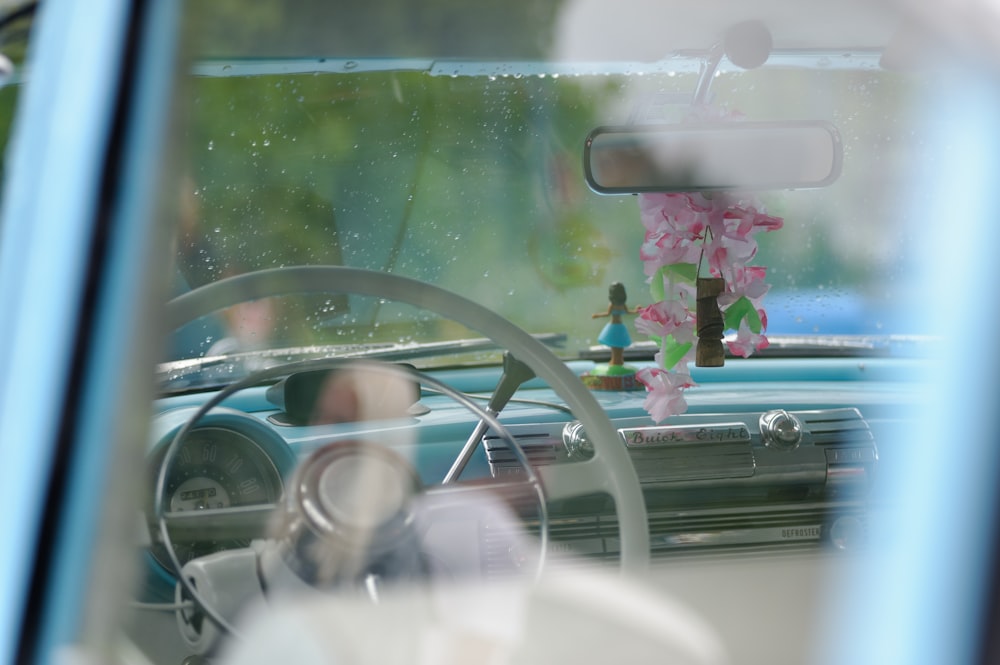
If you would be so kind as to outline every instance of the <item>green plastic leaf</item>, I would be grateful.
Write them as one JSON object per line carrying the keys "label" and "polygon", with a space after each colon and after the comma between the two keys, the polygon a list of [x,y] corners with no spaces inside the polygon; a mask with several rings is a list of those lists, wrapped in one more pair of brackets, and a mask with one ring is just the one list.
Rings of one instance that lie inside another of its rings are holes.
{"label": "green plastic leaf", "polygon": [[651,280],[650,292],[654,302],[659,302],[665,300],[666,296],[664,288],[664,279],[666,278],[672,281],[685,281],[691,283],[696,282],[697,270],[697,265],[688,263],[679,263],[660,267]]}
{"label": "green plastic leaf", "polygon": [[669,271],[675,277],[690,282],[695,282],[697,275],[697,265],[690,263],[679,263],[665,266],[665,270]]}
{"label": "green plastic leaf", "polygon": [[667,335],[663,348],[662,367],[668,370],[674,367],[688,352],[694,343],[688,342],[680,343],[675,340],[672,335]]}
{"label": "green plastic leaf", "polygon": [[741,321],[746,320],[749,328],[754,334],[760,334],[762,327],[762,321],[756,309],[753,304],[747,297],[743,296],[730,305],[724,312],[725,328],[738,331]]}
{"label": "green plastic leaf", "polygon": [[650,289],[653,301],[658,302],[665,300],[665,294],[663,282],[663,275],[664,269],[662,266],[655,274],[652,279]]}

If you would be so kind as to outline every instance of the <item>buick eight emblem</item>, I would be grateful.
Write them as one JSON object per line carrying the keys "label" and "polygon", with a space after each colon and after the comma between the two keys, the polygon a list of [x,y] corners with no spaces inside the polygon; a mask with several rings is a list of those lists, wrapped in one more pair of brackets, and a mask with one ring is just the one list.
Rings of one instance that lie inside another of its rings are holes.
{"label": "buick eight emblem", "polygon": [[718,443],[749,442],[751,438],[747,426],[742,423],[725,423],[708,426],[676,426],[625,428],[618,430],[620,435],[628,446],[633,447],[653,446],[677,444]]}

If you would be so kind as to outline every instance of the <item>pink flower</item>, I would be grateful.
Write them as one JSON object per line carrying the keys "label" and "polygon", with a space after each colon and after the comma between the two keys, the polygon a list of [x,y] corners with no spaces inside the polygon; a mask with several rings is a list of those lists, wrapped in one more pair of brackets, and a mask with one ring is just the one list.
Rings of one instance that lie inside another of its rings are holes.
{"label": "pink flower", "polygon": [[729,280],[733,268],[745,266],[754,256],[757,250],[757,243],[751,239],[746,239],[724,235],[713,235],[712,239],[705,243],[705,255],[712,274],[719,275]]}
{"label": "pink flower", "polygon": [[762,310],[758,311],[763,323],[761,333],[756,334],[751,331],[747,322],[745,319],[741,322],[735,339],[727,341],[728,348],[734,355],[738,355],[744,358],[748,357],[758,350],[764,349],[769,346],[769,342],[764,334],[764,330],[766,330],[766,316]]}
{"label": "pink flower", "polygon": [[637,330],[647,335],[655,337],[662,337],[672,334],[675,330],[686,322],[693,318],[685,300],[677,300],[665,300],[640,309],[639,316],[635,321],[635,326]]}
{"label": "pink flower", "polygon": [[684,413],[687,409],[687,404],[682,393],[684,389],[695,385],[689,375],[666,371],[656,368],[644,368],[637,371],[636,378],[647,388],[647,396],[643,406],[657,424],[670,416]]}
{"label": "pink flower", "polygon": [[766,275],[766,267],[760,266],[736,266],[726,278],[726,291],[718,299],[719,306],[724,310],[742,297],[748,298],[756,308],[760,309],[761,301],[771,287],[763,281]]}
{"label": "pink flower", "polygon": [[704,206],[708,203],[701,195],[677,194],[644,194],[640,199],[642,221],[646,229],[645,239],[640,249],[640,257],[644,262],[645,273],[650,277],[662,266],[684,263],[695,263],[700,259],[707,220],[706,213],[712,208]]}
{"label": "pink flower", "polygon": [[761,213],[755,211],[754,226],[757,230],[768,231],[778,230],[783,227],[783,218],[768,215]]}
{"label": "pink flower", "polygon": [[705,221],[703,215],[713,209],[712,203],[699,193],[646,193],[639,196],[641,216],[643,223],[649,231],[659,228],[664,222],[668,223],[676,230],[688,229],[690,233],[700,235],[696,229],[699,225],[703,228]]}
{"label": "pink flower", "polygon": [[757,243],[752,237],[753,226],[752,218],[748,219],[739,208],[726,210],[710,224],[711,236],[705,244],[705,250],[709,265],[714,274],[722,275],[728,279],[728,273],[734,266],[743,266],[753,258],[757,250]]}
{"label": "pink flower", "polygon": [[681,263],[696,263],[702,251],[700,241],[696,243],[679,237],[666,231],[647,231],[644,241],[640,248],[640,257],[644,263],[644,273],[651,277],[663,266]]}
{"label": "pink flower", "polygon": [[754,257],[758,249],[757,241],[752,237],[758,232],[775,230],[783,225],[782,219],[761,213],[753,206],[746,207],[743,202],[733,202],[722,199],[720,205],[728,205],[719,215],[717,210],[708,223],[711,233],[705,244],[705,250],[710,269],[714,274],[722,276],[728,281],[732,281],[734,272],[745,267]]}

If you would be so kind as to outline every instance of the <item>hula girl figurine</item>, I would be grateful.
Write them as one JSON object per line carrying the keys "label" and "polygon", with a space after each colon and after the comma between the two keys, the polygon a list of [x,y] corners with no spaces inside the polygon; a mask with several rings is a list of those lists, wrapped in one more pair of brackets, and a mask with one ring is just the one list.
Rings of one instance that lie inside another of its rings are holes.
{"label": "hula girl figurine", "polygon": [[606,311],[593,314],[592,319],[610,317],[610,321],[604,327],[598,337],[598,341],[611,348],[611,357],[609,363],[596,366],[584,379],[585,384],[592,389],[603,390],[630,390],[640,385],[634,379],[636,370],[624,364],[624,349],[631,345],[632,341],[628,330],[622,319],[625,314],[638,314],[638,308],[630,309],[627,304],[626,290],[622,283],[616,282],[609,286],[609,304]]}

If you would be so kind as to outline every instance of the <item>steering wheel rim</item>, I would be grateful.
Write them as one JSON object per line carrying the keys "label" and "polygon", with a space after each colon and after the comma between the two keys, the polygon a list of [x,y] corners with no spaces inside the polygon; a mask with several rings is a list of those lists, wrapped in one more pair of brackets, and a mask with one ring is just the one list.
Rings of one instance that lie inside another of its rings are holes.
{"label": "steering wheel rim", "polygon": [[269,269],[238,275],[205,285],[169,301],[163,314],[169,330],[229,306],[248,300],[299,293],[340,293],[385,298],[429,310],[479,332],[510,352],[527,365],[563,399],[582,424],[593,444],[594,454],[589,460],[538,468],[546,496],[551,501],[603,490],[613,498],[619,527],[621,573],[637,574],[646,570],[649,562],[649,536],[646,510],[639,480],[626,449],[600,405],[583,383],[551,351],[525,331],[491,310],[448,290],[417,280],[392,274],[342,266],[297,266]]}
{"label": "steering wheel rim", "polygon": [[[530,466],[528,457],[506,427],[487,409],[477,404],[473,398],[416,368],[382,363],[364,359],[340,358],[327,358],[301,361],[264,368],[233,382],[216,393],[196,410],[177,431],[166,448],[157,476],[154,492],[153,511],[167,558],[174,570],[179,586],[177,590],[177,604],[186,598],[193,601],[200,611],[217,629],[230,636],[242,637],[233,625],[213,603],[206,599],[184,572],[186,566],[180,560],[172,543],[165,507],[165,484],[168,471],[186,438],[204,417],[234,394],[268,380],[286,376],[299,370],[360,368],[367,371],[403,375],[431,388],[452,399],[482,419],[488,427],[510,445],[510,450],[525,468],[527,484],[532,488],[539,502],[539,527],[540,549],[534,580],[540,579],[547,555],[549,537],[546,498],[536,469]],[[199,628],[197,642],[188,643],[199,648],[213,643],[213,637],[205,638]],[[190,622],[182,610],[178,612],[178,624]],[[303,525],[307,520],[304,511],[292,511],[298,513],[298,522]],[[286,507],[296,502],[295,498],[285,497]],[[306,460],[300,466],[295,475],[308,466],[310,462]],[[266,510],[282,510],[279,506],[269,505]],[[423,492],[429,496],[433,492]]]}

